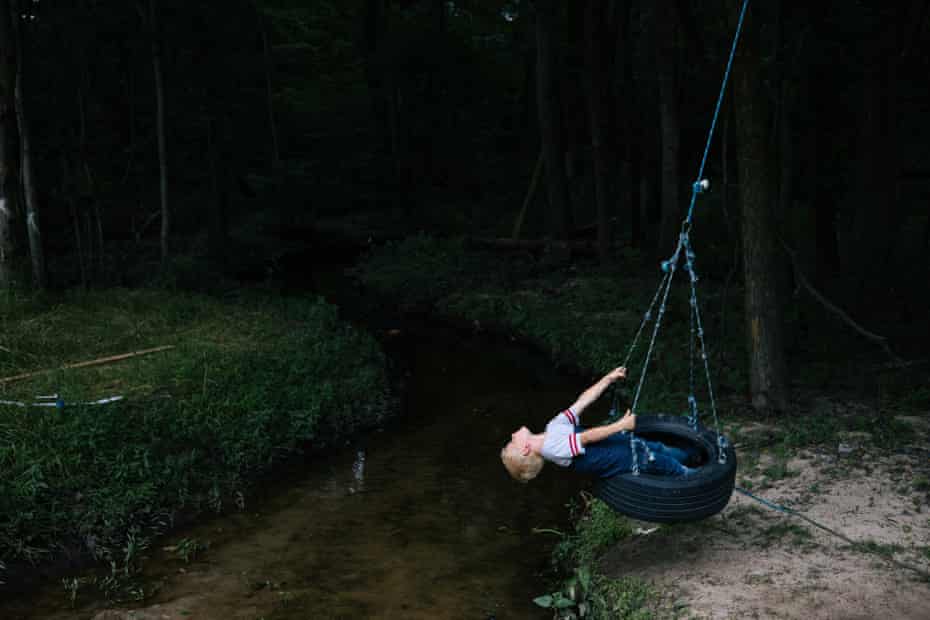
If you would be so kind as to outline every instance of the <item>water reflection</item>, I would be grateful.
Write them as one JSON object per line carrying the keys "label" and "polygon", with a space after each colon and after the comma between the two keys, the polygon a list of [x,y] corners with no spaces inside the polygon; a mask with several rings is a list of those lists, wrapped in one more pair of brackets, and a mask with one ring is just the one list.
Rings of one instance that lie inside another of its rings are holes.
{"label": "water reflection", "polygon": [[365,450],[357,450],[355,459],[352,465],[352,474],[355,482],[349,486],[349,493],[353,494],[364,490],[365,460]]}
{"label": "water reflection", "polygon": [[[438,330],[405,337],[391,353],[410,367],[405,411],[386,431],[370,433],[345,450],[328,450],[308,462],[306,470],[246,509],[178,533],[174,537],[209,541],[210,549],[200,561],[187,566],[170,557],[153,558],[146,564],[149,579],[160,584],[160,591],[145,604],[176,617],[223,620],[236,617],[263,617],[269,620],[316,617],[335,618],[478,618],[541,619],[549,616],[531,602],[549,586],[541,576],[547,570],[551,538],[533,533],[534,528],[562,528],[567,515],[566,502],[578,490],[578,482],[552,466],[530,485],[514,484],[501,465],[498,453],[513,429],[523,424],[540,429],[554,413],[574,400],[581,382],[560,377],[545,359],[505,343],[495,344]],[[66,610],[60,588],[52,588],[27,611],[11,614],[0,604],[0,617],[50,620],[92,618],[98,609]]]}

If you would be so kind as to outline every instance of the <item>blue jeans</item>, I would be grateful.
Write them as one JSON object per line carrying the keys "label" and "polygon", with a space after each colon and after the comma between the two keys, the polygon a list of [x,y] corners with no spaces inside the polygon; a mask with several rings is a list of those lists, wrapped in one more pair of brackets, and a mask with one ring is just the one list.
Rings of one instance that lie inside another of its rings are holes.
{"label": "blue jeans", "polygon": [[697,470],[684,464],[693,455],[688,451],[681,448],[667,446],[661,442],[651,441],[644,441],[652,456],[651,460],[645,455],[644,451],[638,450],[640,467],[644,473],[677,477],[686,477]]}

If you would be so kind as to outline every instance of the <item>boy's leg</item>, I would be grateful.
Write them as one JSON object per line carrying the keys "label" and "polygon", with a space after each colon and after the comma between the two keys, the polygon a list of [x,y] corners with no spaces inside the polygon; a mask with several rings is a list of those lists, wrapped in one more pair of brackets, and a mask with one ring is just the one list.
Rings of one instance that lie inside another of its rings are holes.
{"label": "boy's leg", "polygon": [[661,442],[653,441],[646,441],[647,445],[652,452],[656,454],[661,453],[665,454],[682,464],[686,463],[692,455],[691,452],[681,448],[668,446]]}
{"label": "boy's leg", "polygon": [[667,446],[660,442],[654,442],[648,441],[646,443],[652,454],[652,460],[646,460],[643,469],[646,473],[674,476],[686,476],[696,471],[683,463],[689,456],[685,450],[678,448]]}
{"label": "boy's leg", "polygon": [[687,476],[697,470],[686,466],[677,460],[667,454],[660,452],[654,452],[652,460],[645,463],[643,470],[646,473],[679,477]]}

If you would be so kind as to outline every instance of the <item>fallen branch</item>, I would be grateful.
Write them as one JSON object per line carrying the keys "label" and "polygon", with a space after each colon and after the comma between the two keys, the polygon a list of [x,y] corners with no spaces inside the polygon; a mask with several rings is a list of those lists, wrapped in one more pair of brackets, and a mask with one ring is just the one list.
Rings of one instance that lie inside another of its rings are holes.
{"label": "fallen branch", "polygon": [[48,369],[20,374],[3,378],[0,378],[0,385],[22,380],[49,373],[58,370],[72,369],[105,364],[163,351],[173,349],[174,345],[167,345],[123,354],[122,354],[69,364],[65,365],[58,369]]}
{"label": "fallen branch", "polygon": [[470,238],[467,242],[476,247],[495,250],[512,251],[539,251],[551,248],[558,249],[564,249],[576,254],[591,255],[596,254],[597,250],[596,242],[590,241],[564,241],[540,240],[527,240],[507,238]]}
{"label": "fallen branch", "polygon": [[537,160],[528,190],[521,208],[513,226],[512,237],[515,240],[519,238],[525,216],[528,206],[534,198],[543,166],[544,159],[542,151],[541,151]]}
{"label": "fallen branch", "polygon": [[778,239],[783,248],[789,256],[796,279],[814,298],[849,325],[864,337],[878,344],[898,366],[907,363],[891,350],[886,337],[876,334],[864,328],[857,323],[843,310],[828,300],[818,291],[811,284],[799,267],[793,251],[783,240]]}

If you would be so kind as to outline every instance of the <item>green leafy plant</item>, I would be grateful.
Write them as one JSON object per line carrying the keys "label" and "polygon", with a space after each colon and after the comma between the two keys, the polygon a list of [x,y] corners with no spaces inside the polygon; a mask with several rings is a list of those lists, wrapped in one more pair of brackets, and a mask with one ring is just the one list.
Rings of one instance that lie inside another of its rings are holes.
{"label": "green leafy plant", "polygon": [[554,617],[560,620],[566,620],[570,618],[584,618],[588,616],[589,606],[587,599],[591,586],[592,579],[590,570],[586,567],[578,567],[575,571],[573,576],[558,591],[535,598],[532,602],[541,607],[554,610]]}
{"label": "green leafy plant", "polygon": [[194,558],[209,548],[209,544],[201,541],[195,538],[183,538],[170,548],[180,559],[189,564]]}
{"label": "green leafy plant", "polygon": [[588,565],[592,563],[602,551],[632,535],[632,526],[629,520],[618,514],[601,501],[583,495],[583,502],[572,507],[573,519],[577,524],[574,532],[562,538],[554,549],[553,556],[558,564]]}
{"label": "green leafy plant", "polygon": [[648,605],[650,598],[654,596],[652,588],[640,580],[633,578],[627,578],[616,580],[595,573],[588,566],[581,566],[576,568],[572,576],[557,591],[535,598],[533,602],[542,608],[551,609],[555,620],[579,620],[583,618],[594,620],[651,620],[654,616]]}

